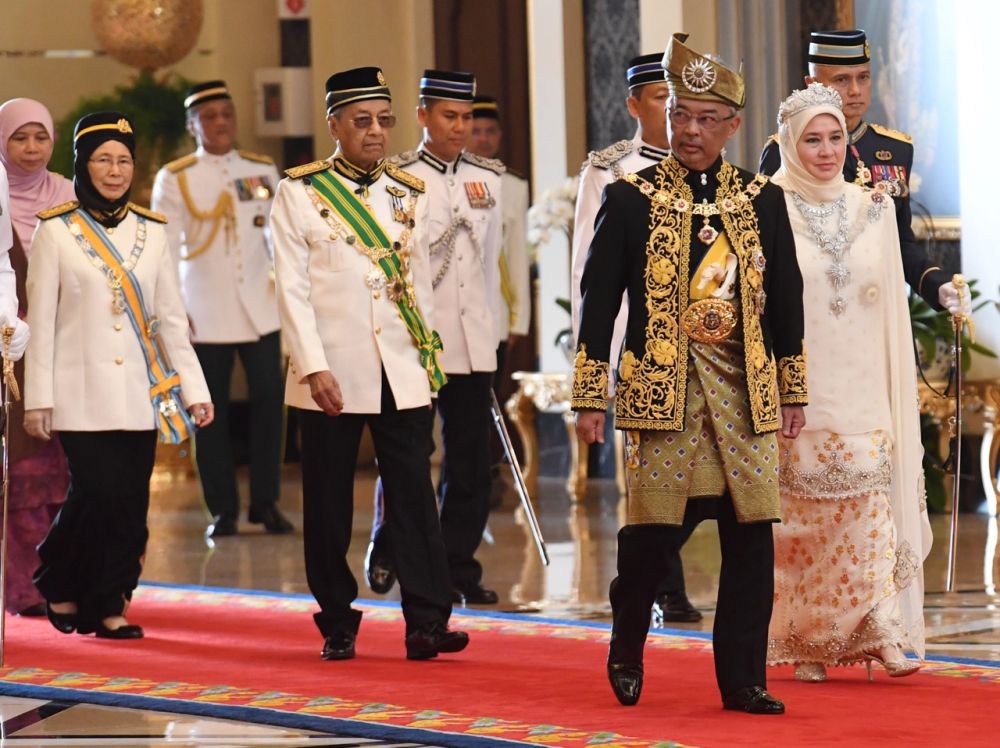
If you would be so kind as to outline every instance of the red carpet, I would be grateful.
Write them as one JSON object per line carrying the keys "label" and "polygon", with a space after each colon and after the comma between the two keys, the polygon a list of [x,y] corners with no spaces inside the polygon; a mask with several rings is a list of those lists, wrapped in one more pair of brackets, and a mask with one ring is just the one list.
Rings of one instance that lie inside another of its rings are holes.
{"label": "red carpet", "polygon": [[[138,591],[129,618],[145,627],[147,639],[121,643],[55,632],[45,620],[8,619],[5,669],[0,672],[0,693],[45,695],[315,727],[321,726],[377,737],[407,736],[399,728],[434,731],[422,737],[439,745],[468,746],[500,740],[554,746],[640,747],[758,745],[997,745],[997,707],[1000,703],[1000,668],[935,662],[913,677],[891,680],[878,669],[874,685],[866,682],[863,668],[837,669],[826,684],[797,684],[786,667],[771,672],[770,689],[785,701],[788,711],[783,717],[761,717],[721,711],[708,641],[664,634],[653,635],[647,648],[645,689],[637,708],[619,707],[603,676],[608,627],[566,622],[538,622],[526,616],[457,615],[452,626],[470,631],[473,641],[465,652],[425,662],[405,661],[402,618],[394,606],[366,605],[355,661],[325,662],[317,657],[322,643],[309,615],[315,604],[304,598],[145,586]],[[79,689],[68,695],[51,688]]]}

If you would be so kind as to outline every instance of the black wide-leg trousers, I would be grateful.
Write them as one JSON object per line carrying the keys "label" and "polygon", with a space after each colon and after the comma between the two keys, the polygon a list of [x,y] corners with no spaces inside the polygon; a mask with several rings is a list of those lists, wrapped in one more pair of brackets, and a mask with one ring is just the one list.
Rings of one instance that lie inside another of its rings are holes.
{"label": "black wide-leg trousers", "polygon": [[713,639],[716,678],[723,698],[747,686],[766,686],[767,633],[773,604],[774,557],[772,527],[770,522],[742,524],[737,521],[731,497],[718,497],[689,499],[682,525],[630,525],[620,529],[618,537],[618,575],[609,588],[614,619],[608,663],[641,665],[644,645],[650,624],[650,610],[658,587],[666,576],[670,561],[696,525],[704,519],[717,519],[722,560]]}
{"label": "black wide-leg trousers", "polygon": [[66,500],[38,549],[41,564],[34,576],[34,583],[48,602],[76,602],[81,620],[96,621],[122,613],[125,603],[138,583],[148,535],[146,524],[150,491],[149,487],[155,458],[157,433],[150,431],[63,431],[58,434],[68,462],[70,482]]}
{"label": "black wide-leg trousers", "polygon": [[446,623],[451,615],[451,597],[448,571],[430,468],[432,410],[426,407],[397,411],[388,381],[382,376],[382,413],[328,416],[319,411],[300,411],[303,492],[303,532],[307,582],[321,609],[313,618],[324,637],[339,632],[357,633],[362,613],[350,607],[358,593],[358,585],[346,559],[352,535],[355,467],[362,430],[367,424],[372,436],[388,509],[383,532],[388,533],[388,550],[400,583],[402,608],[408,634],[421,625],[437,622]]}

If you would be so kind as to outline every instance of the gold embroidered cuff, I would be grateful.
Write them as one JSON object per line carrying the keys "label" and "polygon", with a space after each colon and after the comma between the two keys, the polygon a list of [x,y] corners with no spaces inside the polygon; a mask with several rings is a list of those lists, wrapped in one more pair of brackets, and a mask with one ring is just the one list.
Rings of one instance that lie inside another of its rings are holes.
{"label": "gold embroidered cuff", "polygon": [[918,294],[922,294],[922,285],[926,276],[930,273],[934,271],[940,271],[941,267],[935,266],[924,270],[919,279],[917,286],[917,290]]}
{"label": "gold embroidered cuff", "polygon": [[782,405],[791,405],[806,404],[808,400],[806,373],[806,355],[804,351],[801,355],[783,357],[777,361],[779,394]]}
{"label": "gold embroidered cuff", "polygon": [[594,398],[579,398],[573,397],[571,400],[571,409],[576,410],[586,409],[591,410],[599,410],[603,412],[607,410],[608,401]]}
{"label": "gold embroidered cuff", "polygon": [[609,376],[609,362],[589,359],[586,354],[586,346],[581,343],[575,359],[572,395],[572,407],[577,408],[597,408],[602,410],[606,408]]}

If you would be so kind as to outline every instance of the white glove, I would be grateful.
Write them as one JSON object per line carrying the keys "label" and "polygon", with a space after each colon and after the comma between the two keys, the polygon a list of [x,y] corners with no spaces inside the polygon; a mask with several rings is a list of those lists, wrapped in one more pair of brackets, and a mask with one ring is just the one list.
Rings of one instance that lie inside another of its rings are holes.
{"label": "white glove", "polygon": [[4,351],[6,357],[13,361],[21,360],[30,337],[29,326],[22,320],[17,318],[13,325],[7,320],[6,315],[0,315],[0,330],[12,326],[14,329],[10,342],[9,351]]}
{"label": "white glove", "polygon": [[959,315],[971,316],[971,293],[968,286],[963,286],[961,290],[950,281],[939,286],[939,302],[952,316]]}

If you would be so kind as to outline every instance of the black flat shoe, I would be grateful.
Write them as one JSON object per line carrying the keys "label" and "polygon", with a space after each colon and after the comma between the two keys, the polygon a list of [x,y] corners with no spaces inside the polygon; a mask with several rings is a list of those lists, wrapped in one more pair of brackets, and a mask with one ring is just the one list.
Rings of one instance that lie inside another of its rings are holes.
{"label": "black flat shoe", "polygon": [[422,626],[406,636],[405,643],[408,660],[421,660],[433,658],[442,653],[454,653],[464,650],[470,641],[467,632],[449,630],[445,624],[439,622]]}
{"label": "black flat shoe", "polygon": [[337,632],[325,638],[323,648],[321,652],[321,659],[326,660],[343,660],[355,658],[355,646],[356,634],[349,632]]}
{"label": "black flat shoe", "polygon": [[703,619],[702,613],[694,607],[688,599],[685,593],[658,595],[653,606],[653,618],[663,622],[697,622]]}
{"label": "black flat shoe", "polygon": [[786,711],[783,702],[772,696],[762,686],[753,686],[740,689],[723,700],[723,709],[742,711],[753,714],[782,714]]}
{"label": "black flat shoe", "polygon": [[498,594],[493,590],[484,587],[478,584],[453,589],[452,601],[463,605],[474,604],[481,604],[485,605],[496,604],[499,599]]}
{"label": "black flat shoe", "polygon": [[58,613],[53,610],[50,603],[46,603],[46,614],[49,621],[56,630],[64,634],[71,634],[77,629],[78,613]]}
{"label": "black flat shoe", "polygon": [[283,516],[276,506],[272,504],[259,509],[250,509],[248,516],[248,521],[253,524],[263,524],[267,533],[272,534],[288,534],[294,532],[295,528],[289,520]]}
{"label": "black flat shoe", "polygon": [[47,613],[46,603],[38,603],[26,607],[18,611],[16,615],[23,617],[45,617]]}
{"label": "black flat shoe", "polygon": [[236,519],[228,516],[221,515],[214,517],[211,524],[206,528],[205,535],[208,538],[217,538],[230,536],[234,536],[238,534],[238,528]]}
{"label": "black flat shoe", "polygon": [[617,663],[609,663],[607,667],[608,678],[613,691],[619,702],[625,706],[633,706],[638,702],[641,692],[643,680],[643,665],[633,665]]}
{"label": "black flat shoe", "polygon": [[126,640],[140,639],[144,637],[144,632],[141,626],[132,624],[126,624],[114,629],[108,628],[103,622],[99,622],[95,628],[96,637],[105,639]]}
{"label": "black flat shoe", "polygon": [[377,594],[387,594],[392,588],[396,579],[396,575],[391,560],[385,552],[384,543],[378,535],[375,540],[369,543],[364,562],[365,577],[369,588]]}

